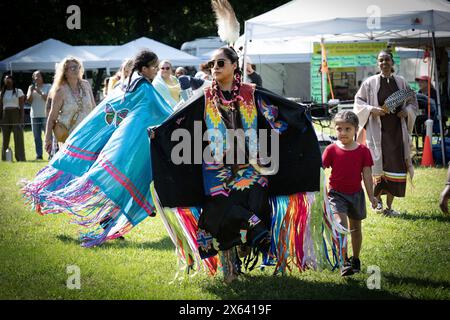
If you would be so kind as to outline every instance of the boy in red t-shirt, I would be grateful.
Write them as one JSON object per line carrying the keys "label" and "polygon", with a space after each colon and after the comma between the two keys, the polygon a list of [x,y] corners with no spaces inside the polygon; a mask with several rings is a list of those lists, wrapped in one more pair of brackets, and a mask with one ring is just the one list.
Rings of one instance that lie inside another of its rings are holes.
{"label": "boy in red t-shirt", "polygon": [[362,242],[361,221],[366,218],[366,212],[365,195],[361,185],[361,180],[363,180],[368,196],[374,209],[377,204],[377,200],[374,196],[373,191],[373,185],[371,168],[373,165],[373,160],[369,149],[365,146],[360,144],[355,141],[358,124],[358,119],[355,113],[351,111],[342,111],[335,115],[334,119],[337,141],[326,148],[322,157],[324,168],[331,167],[332,171],[329,180],[329,185],[330,189],[328,195],[331,209],[334,215],[342,225],[346,228],[350,227],[353,256],[349,259],[346,255],[344,264],[341,270],[341,276],[347,276],[359,272],[361,268],[359,257]]}

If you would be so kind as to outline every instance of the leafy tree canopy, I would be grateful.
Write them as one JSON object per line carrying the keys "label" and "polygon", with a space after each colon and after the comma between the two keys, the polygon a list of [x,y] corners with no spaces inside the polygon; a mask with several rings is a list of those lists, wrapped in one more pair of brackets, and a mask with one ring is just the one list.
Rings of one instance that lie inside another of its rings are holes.
{"label": "leafy tree canopy", "polygon": [[[0,2],[1,21],[3,30],[0,43],[0,61],[22,50],[49,38],[53,38],[72,45],[119,45],[143,36],[162,42],[176,48],[180,48],[182,43],[201,37],[218,35],[214,17],[209,0],[143,0],[134,3],[123,0],[105,0],[99,1],[89,0],[75,1],[53,0],[44,1],[36,0],[7,0]],[[244,31],[244,21],[288,2],[287,0],[269,0],[265,1],[255,0],[229,0],[241,25],[241,35]],[[67,13],[67,7],[73,4],[79,5],[81,14],[81,30],[70,30],[65,24],[71,14]]]}

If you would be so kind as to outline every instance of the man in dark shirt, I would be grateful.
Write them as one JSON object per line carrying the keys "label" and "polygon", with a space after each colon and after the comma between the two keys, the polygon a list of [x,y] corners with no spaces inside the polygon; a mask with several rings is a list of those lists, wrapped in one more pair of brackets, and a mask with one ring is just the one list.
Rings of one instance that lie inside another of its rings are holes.
{"label": "man in dark shirt", "polygon": [[248,78],[248,82],[256,84],[258,86],[262,87],[262,79],[260,75],[255,71],[256,67],[256,65],[252,64],[251,59],[250,61],[248,57],[247,59],[248,59],[246,63],[246,73]]}

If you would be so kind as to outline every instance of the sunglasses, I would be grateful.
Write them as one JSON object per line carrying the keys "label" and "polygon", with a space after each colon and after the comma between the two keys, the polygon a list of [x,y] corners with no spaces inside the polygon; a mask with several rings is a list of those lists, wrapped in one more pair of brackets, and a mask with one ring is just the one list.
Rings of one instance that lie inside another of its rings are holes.
{"label": "sunglasses", "polygon": [[217,60],[212,60],[207,63],[208,68],[212,69],[215,67],[216,63],[219,68],[223,68],[226,62],[226,60],[224,59],[219,59]]}
{"label": "sunglasses", "polygon": [[79,66],[73,65],[71,67],[70,65],[67,69],[72,71],[76,71],[79,70]]}
{"label": "sunglasses", "polygon": [[168,67],[162,67],[159,69],[164,70],[169,70],[172,68]]}

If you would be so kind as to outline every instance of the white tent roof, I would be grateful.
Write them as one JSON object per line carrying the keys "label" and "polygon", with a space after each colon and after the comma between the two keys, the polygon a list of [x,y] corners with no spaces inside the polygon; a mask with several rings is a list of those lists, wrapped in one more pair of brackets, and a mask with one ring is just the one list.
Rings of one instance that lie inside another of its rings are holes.
{"label": "white tent roof", "polygon": [[[379,39],[430,38],[432,34],[436,37],[450,37],[450,4],[444,0],[349,0],[345,1],[327,0],[294,0],[282,6],[249,20],[245,22],[246,48],[249,41],[256,39],[273,39],[311,37],[316,37],[319,41],[323,37],[326,41],[341,40],[336,38],[346,36],[368,40]],[[445,164],[445,150],[441,117],[441,143],[443,162]],[[438,93],[438,107],[439,105],[439,91]]]}
{"label": "white tent roof", "polygon": [[[255,39],[250,42],[248,42],[246,55],[251,58],[252,63],[258,64],[267,63],[297,63],[310,62],[312,51],[312,43],[303,39]],[[245,40],[244,35],[237,40],[235,47],[239,48],[244,45]]]}
{"label": "white tent roof", "polygon": [[[283,63],[310,63],[313,49],[313,41],[318,39],[292,38],[294,39],[257,39],[248,43],[247,54],[253,63],[258,64]],[[422,58],[424,50],[407,48],[396,46],[396,51],[401,59],[414,58]],[[236,47],[238,48],[244,44],[244,36],[241,36],[236,43]]]}
{"label": "white tent roof", "polygon": [[182,51],[156,41],[142,36],[141,38],[134,40],[103,54],[102,57],[109,60],[109,67],[114,68],[119,67],[124,60],[132,57],[142,49],[149,49],[157,54],[158,58],[161,60],[165,59],[170,61],[174,65],[182,66],[195,65],[199,65],[202,61],[198,58]]}
{"label": "white tent roof", "polygon": [[250,39],[308,36],[325,36],[328,40],[337,35],[351,34],[353,38],[369,39],[374,38],[385,39],[390,38],[427,36],[427,30],[436,30],[436,36],[450,36],[450,4],[444,0],[348,0],[344,1],[328,0],[311,1],[307,0],[295,0],[252,19],[246,21],[246,30]]}
{"label": "white tent roof", "polygon": [[99,57],[103,56],[106,53],[110,51],[119,47],[121,47],[118,45],[84,45],[80,46],[73,46],[87,51]]}
{"label": "white tent roof", "polygon": [[105,68],[107,65],[107,61],[81,48],[75,47],[54,39],[49,39],[42,42],[20,52],[0,62],[0,70],[3,71],[9,70],[16,71],[29,71],[38,69],[44,71],[54,71],[56,63],[58,63],[68,56],[72,56],[81,60],[85,69]]}

